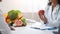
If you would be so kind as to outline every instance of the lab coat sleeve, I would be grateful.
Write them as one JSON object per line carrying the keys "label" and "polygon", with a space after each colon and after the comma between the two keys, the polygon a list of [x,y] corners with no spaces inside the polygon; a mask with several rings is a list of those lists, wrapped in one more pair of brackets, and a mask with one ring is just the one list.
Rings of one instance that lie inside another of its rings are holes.
{"label": "lab coat sleeve", "polygon": [[0,30],[2,33],[3,34],[11,34],[10,28],[9,27],[7,23],[5,22],[2,11],[0,11]]}
{"label": "lab coat sleeve", "polygon": [[47,16],[48,12],[50,6],[47,5],[44,11],[46,12],[44,14],[47,19],[49,18],[47,17],[48,15]]}
{"label": "lab coat sleeve", "polygon": [[44,14],[46,18],[47,16],[47,14],[50,6],[48,5],[46,6],[44,11],[46,12]]}

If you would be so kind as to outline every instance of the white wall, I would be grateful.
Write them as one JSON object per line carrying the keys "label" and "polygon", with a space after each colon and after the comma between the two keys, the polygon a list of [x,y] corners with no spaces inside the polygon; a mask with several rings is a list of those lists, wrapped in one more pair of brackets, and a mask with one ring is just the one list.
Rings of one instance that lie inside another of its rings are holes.
{"label": "white wall", "polygon": [[13,9],[17,9],[22,11],[23,12],[36,12],[41,9],[44,9],[47,3],[47,0],[2,0],[2,2],[0,2],[0,9],[4,12],[6,12]]}
{"label": "white wall", "polygon": [[2,2],[0,2],[0,9],[4,12],[2,13],[6,13],[10,10],[14,10],[13,9],[19,10],[23,12],[23,16],[26,18],[33,19],[37,21],[40,21],[40,19],[37,12],[41,9],[45,9],[45,8],[47,4],[48,0],[2,0]]}
{"label": "white wall", "polygon": [[32,7],[32,4],[30,0],[4,0],[0,3],[1,7],[0,5],[2,11],[3,10],[5,12],[6,12],[13,9],[17,9],[25,12],[30,10],[31,12],[32,10],[31,11]]}

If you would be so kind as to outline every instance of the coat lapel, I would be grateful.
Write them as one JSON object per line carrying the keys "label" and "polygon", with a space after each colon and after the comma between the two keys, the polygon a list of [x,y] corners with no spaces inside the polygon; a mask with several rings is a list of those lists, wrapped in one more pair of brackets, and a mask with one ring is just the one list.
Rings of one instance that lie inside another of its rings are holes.
{"label": "coat lapel", "polygon": [[53,15],[52,13],[53,17],[53,20],[56,20],[58,11],[59,7],[59,5],[56,5],[56,6],[53,11]]}

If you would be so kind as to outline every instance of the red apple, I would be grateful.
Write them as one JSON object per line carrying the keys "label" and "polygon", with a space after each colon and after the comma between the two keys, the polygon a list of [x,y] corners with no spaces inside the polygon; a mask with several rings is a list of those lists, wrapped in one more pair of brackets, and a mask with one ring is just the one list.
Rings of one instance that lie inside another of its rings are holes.
{"label": "red apple", "polygon": [[39,15],[44,15],[44,10],[39,10]]}

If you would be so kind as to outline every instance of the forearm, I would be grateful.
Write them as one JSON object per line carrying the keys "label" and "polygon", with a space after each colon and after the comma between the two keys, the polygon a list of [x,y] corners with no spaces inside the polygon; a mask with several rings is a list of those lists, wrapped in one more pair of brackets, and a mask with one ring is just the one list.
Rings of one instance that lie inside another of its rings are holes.
{"label": "forearm", "polygon": [[47,26],[56,27],[58,27],[60,22],[56,22],[52,21],[54,22],[48,22]]}
{"label": "forearm", "polygon": [[40,19],[44,22],[45,25],[47,22],[47,18],[43,15],[41,17],[40,15]]}

